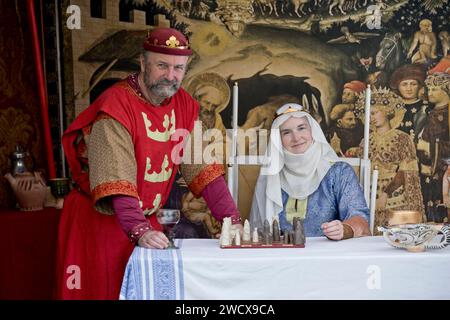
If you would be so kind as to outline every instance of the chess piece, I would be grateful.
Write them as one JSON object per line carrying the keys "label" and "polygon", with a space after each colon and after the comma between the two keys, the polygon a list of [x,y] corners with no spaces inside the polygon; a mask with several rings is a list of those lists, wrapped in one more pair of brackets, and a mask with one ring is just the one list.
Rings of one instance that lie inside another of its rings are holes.
{"label": "chess piece", "polygon": [[268,233],[268,234],[272,233],[270,231],[270,224],[268,220],[267,219],[264,221],[263,230],[263,234]]}
{"label": "chess piece", "polygon": [[289,232],[289,244],[294,244],[294,240],[295,232],[296,231],[292,230]]}
{"label": "chess piece", "polygon": [[270,224],[268,220],[267,219],[264,221],[263,232],[263,242],[267,245],[273,244],[272,243],[272,235],[270,231]]}
{"label": "chess piece", "polygon": [[280,235],[279,224],[277,220],[275,219],[274,219],[272,227],[273,231],[273,242],[280,242]]}
{"label": "chess piece", "polygon": [[264,232],[263,236],[263,240],[265,245],[271,245],[272,243],[272,237],[269,231],[269,234],[268,232]]}
{"label": "chess piece", "polygon": [[252,240],[253,245],[254,244],[258,244],[259,242],[259,237],[257,228],[254,228]]}
{"label": "chess piece", "polygon": [[240,246],[241,244],[241,240],[240,236],[241,238],[240,231],[237,229],[235,229],[234,232],[234,238],[235,244],[236,246]]}
{"label": "chess piece", "polygon": [[228,217],[223,219],[222,229],[221,231],[220,242],[221,246],[227,246],[231,245],[231,218]]}
{"label": "chess piece", "polygon": [[305,239],[304,230],[303,220],[299,219],[297,219],[295,223],[294,230],[294,242],[293,240],[294,245],[301,245],[305,243]]}
{"label": "chess piece", "polygon": [[283,236],[284,234],[283,239],[283,243],[285,244],[289,244],[289,233],[288,229],[284,229]]}
{"label": "chess piece", "polygon": [[248,220],[246,219],[244,223],[243,234],[243,243],[250,243],[251,239],[250,230],[250,225]]}
{"label": "chess piece", "polygon": [[297,221],[301,219],[298,217],[293,217],[292,223],[293,229],[294,231],[297,225]]}

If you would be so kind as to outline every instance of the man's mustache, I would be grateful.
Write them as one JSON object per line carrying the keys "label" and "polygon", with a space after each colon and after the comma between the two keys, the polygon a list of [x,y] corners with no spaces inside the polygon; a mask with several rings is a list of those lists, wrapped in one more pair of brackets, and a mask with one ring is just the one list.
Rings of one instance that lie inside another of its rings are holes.
{"label": "man's mustache", "polygon": [[179,84],[178,83],[176,80],[170,81],[166,79],[163,79],[158,81],[153,85],[155,86],[162,85],[166,86],[170,85],[175,87]]}

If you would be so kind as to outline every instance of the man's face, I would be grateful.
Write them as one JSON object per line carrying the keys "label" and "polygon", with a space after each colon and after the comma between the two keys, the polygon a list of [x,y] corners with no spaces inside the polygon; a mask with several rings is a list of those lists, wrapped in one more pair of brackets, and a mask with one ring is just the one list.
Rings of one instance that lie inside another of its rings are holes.
{"label": "man's face", "polygon": [[447,93],[438,86],[428,86],[427,89],[429,102],[433,103],[434,104],[441,105],[449,102],[449,97]]}
{"label": "man's face", "polygon": [[349,129],[351,129],[355,128],[356,124],[356,118],[353,112],[351,111],[347,111],[342,118],[337,121],[338,127]]}
{"label": "man's face", "polygon": [[188,56],[181,56],[161,54],[152,52],[147,56],[141,56],[141,73],[142,71],[145,86],[150,96],[156,98],[155,100],[163,100],[172,96],[176,93],[180,86],[185,74]]}
{"label": "man's face", "polygon": [[418,98],[418,93],[420,88],[419,84],[417,80],[409,79],[405,80],[404,80],[399,83],[398,88],[399,92],[403,99],[410,100],[414,99],[414,100]]}
{"label": "man's face", "polygon": [[352,104],[350,103],[355,103],[356,99],[356,93],[352,90],[348,88],[344,88],[342,95],[342,103],[347,103]]}

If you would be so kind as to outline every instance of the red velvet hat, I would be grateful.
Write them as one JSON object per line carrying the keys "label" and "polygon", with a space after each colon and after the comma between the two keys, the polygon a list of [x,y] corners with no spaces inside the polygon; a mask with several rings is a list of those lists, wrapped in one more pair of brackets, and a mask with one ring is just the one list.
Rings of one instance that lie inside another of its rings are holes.
{"label": "red velvet hat", "polygon": [[438,64],[433,68],[428,71],[428,74],[432,74],[436,72],[443,72],[450,73],[450,55],[449,55],[446,57],[442,58]]}
{"label": "red velvet hat", "polygon": [[366,86],[365,83],[357,80],[352,80],[354,81],[349,82],[344,85],[344,89],[347,88],[355,92],[359,93],[365,90]]}
{"label": "red velvet hat", "polygon": [[175,29],[171,28],[157,28],[149,32],[143,44],[143,48],[148,51],[171,55],[178,55],[187,56],[192,54],[192,50],[190,49],[188,40],[182,33]]}

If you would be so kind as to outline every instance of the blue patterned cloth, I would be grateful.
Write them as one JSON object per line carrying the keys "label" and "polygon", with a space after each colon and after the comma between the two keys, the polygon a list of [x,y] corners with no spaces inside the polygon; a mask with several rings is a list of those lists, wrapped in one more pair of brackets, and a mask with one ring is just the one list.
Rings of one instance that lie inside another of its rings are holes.
{"label": "blue patterned cloth", "polygon": [[[363,192],[353,168],[348,163],[342,162],[336,162],[331,167],[321,182],[317,190],[308,197],[307,202],[307,213],[304,222],[304,229],[307,237],[313,237],[324,236],[321,227],[322,223],[334,220],[339,220],[343,221],[355,216],[362,216],[365,220],[369,221],[369,210],[366,203]],[[282,189],[283,211],[279,212],[280,229],[283,230],[287,229],[292,231],[292,223],[287,221],[285,210],[289,195]]]}
{"label": "blue patterned cloth", "polygon": [[[148,249],[136,246],[127,265],[124,275],[119,300],[184,300],[184,287],[183,266],[181,254],[181,250],[168,250]],[[182,244],[182,240],[177,239],[175,243],[179,248]]]}

